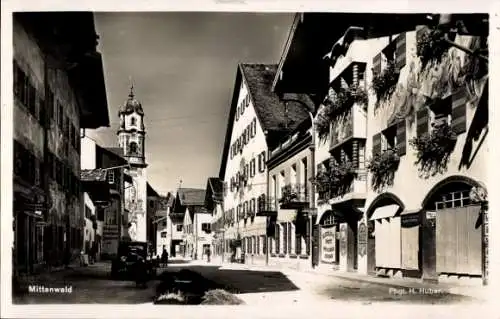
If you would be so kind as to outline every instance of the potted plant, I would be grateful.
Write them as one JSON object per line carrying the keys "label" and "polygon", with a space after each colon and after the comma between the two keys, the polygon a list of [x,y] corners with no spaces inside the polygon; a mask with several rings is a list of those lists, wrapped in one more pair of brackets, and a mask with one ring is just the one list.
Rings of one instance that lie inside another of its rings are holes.
{"label": "potted plant", "polygon": [[392,148],[384,151],[379,154],[377,154],[368,162],[367,167],[368,170],[372,175],[371,181],[373,189],[377,192],[386,186],[392,186],[393,184],[395,171],[398,169],[400,158],[397,153],[397,148]]}
{"label": "potted plant", "polygon": [[374,77],[372,81],[372,89],[376,95],[378,104],[381,102],[388,100],[394,91],[399,78],[399,73],[396,68],[394,60],[389,60],[387,66],[384,71]]}
{"label": "potted plant", "polygon": [[410,140],[410,144],[417,152],[417,160],[415,164],[420,165],[419,170],[428,176],[433,176],[446,170],[447,164],[450,156],[456,144],[457,136],[450,126],[446,121],[437,121],[432,124],[432,129],[430,133],[425,135],[416,137]]}
{"label": "potted plant", "polygon": [[320,141],[325,142],[328,138],[330,131],[330,120],[326,114],[326,106],[319,112],[318,112],[315,123],[315,128],[317,133],[320,140]]}
{"label": "potted plant", "polygon": [[357,176],[357,169],[349,160],[340,164],[334,165],[331,168],[330,173],[334,196],[341,196],[350,190],[351,183],[353,179]]}
{"label": "potted plant", "polygon": [[440,63],[445,54],[447,53],[450,47],[449,43],[444,39],[445,34],[443,30],[436,28],[434,28],[421,33],[417,38],[417,55],[422,63],[422,70],[430,63]]}

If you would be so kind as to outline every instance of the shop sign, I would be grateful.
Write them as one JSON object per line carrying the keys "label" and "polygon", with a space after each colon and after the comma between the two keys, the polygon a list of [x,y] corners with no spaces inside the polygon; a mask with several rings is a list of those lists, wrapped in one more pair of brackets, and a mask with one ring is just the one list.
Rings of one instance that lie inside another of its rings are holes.
{"label": "shop sign", "polygon": [[345,224],[341,224],[340,227],[340,254],[341,256],[345,256],[347,252],[347,225]]}
{"label": "shop sign", "polygon": [[427,211],[426,214],[426,218],[429,219],[435,219],[436,217],[436,212],[434,211]]}
{"label": "shop sign", "polygon": [[362,257],[366,255],[367,247],[367,238],[368,234],[367,227],[365,223],[361,223],[359,226],[358,231],[358,255]]}
{"label": "shop sign", "polygon": [[411,227],[416,226],[420,224],[420,215],[418,214],[409,214],[411,215],[406,215],[402,216],[401,221],[401,226],[404,227]]}
{"label": "shop sign", "polygon": [[327,263],[331,263],[335,261],[335,248],[336,250],[335,243],[336,243],[335,236],[335,232],[333,229],[329,228],[322,228],[321,231],[321,243],[322,243],[321,247],[322,261]]}

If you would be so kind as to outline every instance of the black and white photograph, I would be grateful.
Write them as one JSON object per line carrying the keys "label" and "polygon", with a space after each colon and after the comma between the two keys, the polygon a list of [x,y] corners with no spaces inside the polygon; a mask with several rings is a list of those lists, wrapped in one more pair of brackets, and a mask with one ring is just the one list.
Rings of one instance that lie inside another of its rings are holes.
{"label": "black and white photograph", "polygon": [[150,306],[165,314],[174,306],[254,306],[265,312],[266,307],[306,307],[317,303],[333,309],[341,305],[369,306],[464,306],[485,304],[489,298],[489,205],[490,163],[489,129],[490,15],[486,7],[482,13],[392,12],[271,12],[77,11],[15,11],[11,13],[11,55],[2,56],[2,93],[6,85],[11,95],[2,94],[2,127],[8,122],[12,131],[2,128],[2,165],[12,169],[2,171],[2,232],[12,232],[11,240],[3,242],[2,266],[11,269],[7,278],[12,306],[81,305]]}

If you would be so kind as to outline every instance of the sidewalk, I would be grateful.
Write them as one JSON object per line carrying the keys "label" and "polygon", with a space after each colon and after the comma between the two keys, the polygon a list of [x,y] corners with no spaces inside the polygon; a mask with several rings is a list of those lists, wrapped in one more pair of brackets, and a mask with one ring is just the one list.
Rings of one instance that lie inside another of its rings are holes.
{"label": "sidewalk", "polygon": [[491,296],[490,287],[449,283],[423,283],[420,279],[412,278],[386,278],[331,270],[310,269],[304,270],[299,270],[291,268],[273,265],[265,266],[255,266],[244,264],[223,263],[219,262],[221,269],[227,269],[261,271],[277,270],[287,274],[304,272],[320,276],[333,277],[352,281],[375,284],[389,287],[409,290],[416,289],[416,290],[425,289],[434,291],[439,290],[444,291],[450,294],[462,295],[482,300],[488,300],[488,295]]}

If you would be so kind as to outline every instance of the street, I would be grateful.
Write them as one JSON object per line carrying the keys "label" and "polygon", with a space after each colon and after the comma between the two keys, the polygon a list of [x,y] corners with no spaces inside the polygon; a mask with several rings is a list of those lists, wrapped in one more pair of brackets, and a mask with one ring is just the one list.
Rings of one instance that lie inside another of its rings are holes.
{"label": "street", "polygon": [[[196,263],[175,263],[168,266],[167,271],[172,272],[187,269],[196,272],[231,293],[235,294],[248,305],[268,304],[273,305],[277,303],[290,304],[306,304],[320,302],[326,302],[330,304],[347,303],[373,304],[378,303],[432,304],[459,304],[478,302],[474,298],[451,294],[444,291],[424,291],[396,288],[365,282],[360,282],[319,274],[286,270],[277,271],[273,270],[249,270],[237,265],[220,266]],[[55,287],[72,286],[72,293],[25,293],[20,296],[13,296],[13,302],[23,304],[51,303],[60,304],[90,304],[94,303],[105,304],[151,304],[155,296],[155,290],[160,280],[150,281],[147,289],[137,289],[133,281],[125,281],[113,280],[109,279],[110,263],[98,263],[87,267],[61,271],[51,274],[27,284]],[[162,273],[166,269],[158,269],[158,274]]]}

